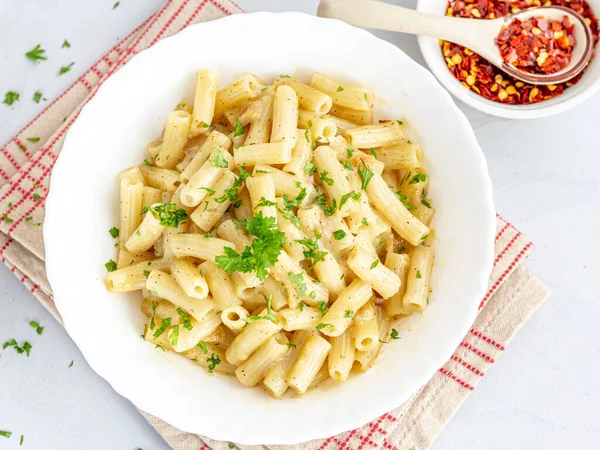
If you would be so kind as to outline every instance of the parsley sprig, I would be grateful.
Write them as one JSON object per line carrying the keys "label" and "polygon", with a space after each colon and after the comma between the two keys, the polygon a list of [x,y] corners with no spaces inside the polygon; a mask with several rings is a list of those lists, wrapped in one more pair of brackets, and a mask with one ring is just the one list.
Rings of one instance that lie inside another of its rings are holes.
{"label": "parsley sprig", "polygon": [[231,275],[235,271],[247,273],[255,271],[260,280],[265,280],[268,274],[268,268],[273,266],[276,262],[286,240],[284,233],[278,230],[275,217],[264,217],[261,211],[254,217],[250,217],[243,221],[233,221],[239,229],[246,229],[249,234],[256,237],[250,246],[246,246],[241,253],[236,252],[233,248],[227,247],[224,248],[225,255],[218,255],[215,259],[217,266]]}

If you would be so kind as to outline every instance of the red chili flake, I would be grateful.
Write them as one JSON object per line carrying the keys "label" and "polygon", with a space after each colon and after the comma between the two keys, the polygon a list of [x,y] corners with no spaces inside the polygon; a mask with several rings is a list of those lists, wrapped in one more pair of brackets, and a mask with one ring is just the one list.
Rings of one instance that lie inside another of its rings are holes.
{"label": "red chili flake", "polygon": [[[505,62],[522,71],[537,74],[551,74],[559,71],[569,64],[576,41],[573,35],[574,26],[570,22],[567,16],[564,16],[562,22],[551,20],[550,25],[552,29],[548,29],[547,19],[534,17],[524,22],[517,19],[513,20],[509,25],[502,28],[495,41]],[[540,27],[540,20],[544,26]]]}
{"label": "red chili flake", "polygon": [[[469,49],[441,40],[442,51],[451,73],[467,88],[490,100],[511,104],[525,104],[541,102],[560,95],[569,87],[577,83],[583,75],[583,72],[567,82],[554,85],[531,85],[518,80],[508,75]],[[571,41],[572,27],[568,20],[560,22],[537,17],[537,22],[529,21],[520,23],[519,27],[531,34],[526,40],[514,36],[507,26],[505,34],[503,29],[499,36],[509,49],[507,56],[513,65],[516,60],[519,68],[532,72],[536,70],[551,70],[543,73],[553,73],[559,66],[568,64],[565,58],[570,56],[575,40]],[[516,13],[534,6],[561,6],[570,8],[583,16],[592,30],[595,47],[599,39],[598,20],[587,2],[582,0],[548,0],[544,2],[528,0],[449,0],[447,12],[447,16],[469,18],[493,19]],[[549,55],[541,57],[542,64],[538,64],[538,58],[542,52],[544,48]],[[536,35],[533,31],[536,26],[542,32]],[[554,31],[563,31],[563,36],[554,35]],[[538,51],[531,53],[532,47],[538,47]]]}

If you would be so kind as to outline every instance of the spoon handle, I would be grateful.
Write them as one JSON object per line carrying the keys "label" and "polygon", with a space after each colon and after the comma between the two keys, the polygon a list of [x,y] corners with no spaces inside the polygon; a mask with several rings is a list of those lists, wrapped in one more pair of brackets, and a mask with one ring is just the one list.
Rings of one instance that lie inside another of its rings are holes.
{"label": "spoon handle", "polygon": [[480,42],[493,42],[494,35],[497,31],[490,32],[489,21],[473,20],[426,14],[410,9],[373,0],[321,0],[317,12],[317,16],[338,19],[355,26],[429,36],[450,41],[470,48],[476,52]]}

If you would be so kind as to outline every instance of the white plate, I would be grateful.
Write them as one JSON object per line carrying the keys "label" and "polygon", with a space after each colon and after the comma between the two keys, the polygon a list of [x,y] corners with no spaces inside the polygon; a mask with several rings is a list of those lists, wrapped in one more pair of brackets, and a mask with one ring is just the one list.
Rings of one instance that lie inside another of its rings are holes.
{"label": "white plate", "polygon": [[[44,228],[48,277],[67,330],[93,369],[138,407],[183,430],[221,440],[247,444],[290,444],[327,437],[359,426],[400,405],[447,361],[473,322],[492,267],[495,214],[486,163],[467,120],[432,75],[391,44],[341,22],[297,13],[257,13],[231,16],[212,22],[195,25],[135,56],[125,67],[108,79],[71,128],[53,174]],[[407,119],[417,131],[428,158],[427,170],[431,178],[430,195],[438,212],[434,223],[438,238],[430,308],[400,332],[402,338],[384,346],[386,351],[373,369],[341,385],[314,391],[299,399],[272,400],[263,390],[243,388],[234,378],[209,374],[183,357],[161,351],[139,338],[145,322],[138,293],[128,295],[109,293],[104,287],[105,262],[114,257],[114,242],[107,230],[118,223],[117,172],[145,159],[145,145],[159,136],[168,112],[183,98],[192,95],[196,68],[213,67],[220,69],[222,86],[248,71],[269,79],[280,74],[305,75],[320,71],[351,83],[370,85],[382,100],[378,112],[393,118]]]}

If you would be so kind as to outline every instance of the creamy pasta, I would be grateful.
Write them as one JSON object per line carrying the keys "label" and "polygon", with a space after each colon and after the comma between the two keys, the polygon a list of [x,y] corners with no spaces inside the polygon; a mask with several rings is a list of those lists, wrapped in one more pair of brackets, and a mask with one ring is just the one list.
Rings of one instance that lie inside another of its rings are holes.
{"label": "creamy pasta", "polygon": [[148,157],[138,166],[120,171],[120,226],[109,231],[117,241],[116,261],[107,262],[106,288],[114,292],[140,291],[147,321],[142,337],[160,350],[179,353],[208,371],[235,376],[246,387],[262,386],[272,397],[281,398],[288,392],[303,394],[328,378],[341,383],[353,373],[369,369],[383,345],[399,337],[393,321],[426,310],[434,257],[429,227],[435,211],[427,194],[429,183],[420,146],[408,139],[409,129],[402,121],[390,119],[373,122],[374,93],[370,88],[349,85],[317,72],[307,84],[282,74],[270,85],[251,73],[227,86],[222,86],[216,69],[198,70],[193,105],[180,104],[168,116],[162,138],[147,145]]}

